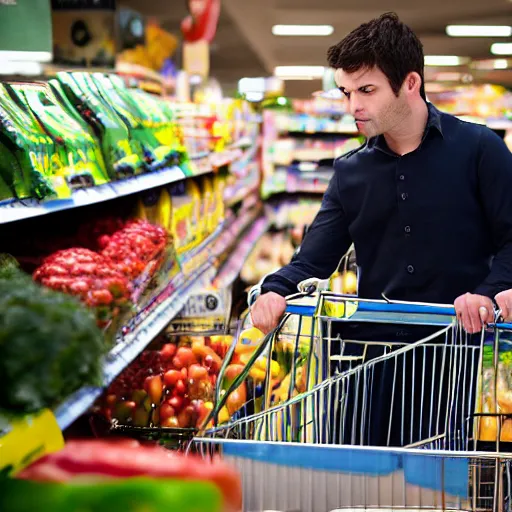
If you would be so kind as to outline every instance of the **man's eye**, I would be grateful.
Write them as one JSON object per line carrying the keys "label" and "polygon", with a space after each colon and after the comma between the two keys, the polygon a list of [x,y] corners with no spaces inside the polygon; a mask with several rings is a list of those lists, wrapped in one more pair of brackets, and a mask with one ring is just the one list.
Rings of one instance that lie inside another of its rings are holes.
{"label": "man's eye", "polygon": [[349,98],[350,96],[350,92],[344,91],[342,91],[346,98]]}
{"label": "man's eye", "polygon": [[373,89],[368,87],[364,87],[360,89],[361,92],[365,94],[369,94],[369,93],[373,92]]}

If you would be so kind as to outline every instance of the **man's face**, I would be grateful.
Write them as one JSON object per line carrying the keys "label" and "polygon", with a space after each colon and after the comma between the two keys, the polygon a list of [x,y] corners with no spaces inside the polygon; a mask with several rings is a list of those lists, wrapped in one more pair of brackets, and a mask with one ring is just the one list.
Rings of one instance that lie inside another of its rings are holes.
{"label": "man's face", "polygon": [[394,93],[387,78],[381,70],[377,68],[362,69],[352,73],[348,73],[338,68],[335,73],[335,79],[338,86],[345,95],[348,111],[354,116],[359,131],[368,138],[389,132],[399,127],[410,111],[405,95],[401,89],[398,98]]}

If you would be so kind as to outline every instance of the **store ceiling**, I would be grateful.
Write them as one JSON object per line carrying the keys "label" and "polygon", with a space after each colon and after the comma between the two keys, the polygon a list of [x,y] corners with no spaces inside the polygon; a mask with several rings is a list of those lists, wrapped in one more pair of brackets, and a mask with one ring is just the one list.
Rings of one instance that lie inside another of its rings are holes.
{"label": "store ceiling", "polygon": [[[460,55],[475,59],[492,58],[489,49],[493,42],[511,40],[502,38],[453,38],[445,35],[445,27],[449,24],[512,25],[512,2],[508,0],[388,0],[384,9],[382,0],[223,0],[221,18],[212,54],[212,72],[229,88],[233,87],[238,79],[244,76],[263,76],[272,74],[275,67],[281,65],[325,65],[327,48],[338,41],[355,27],[387,10],[393,10],[414,29],[424,44],[425,54],[436,55]],[[122,0],[121,4],[131,6],[144,14],[157,16],[167,29],[174,31],[179,30],[179,23],[186,13],[185,0]],[[274,24],[329,24],[334,26],[334,35],[326,37],[277,37],[272,35],[271,29]],[[319,81],[286,81],[286,93],[292,96],[306,96],[320,87]],[[512,85],[512,70],[479,74],[478,79]],[[428,77],[437,70],[427,69]],[[445,68],[441,71],[458,71],[452,68]]]}

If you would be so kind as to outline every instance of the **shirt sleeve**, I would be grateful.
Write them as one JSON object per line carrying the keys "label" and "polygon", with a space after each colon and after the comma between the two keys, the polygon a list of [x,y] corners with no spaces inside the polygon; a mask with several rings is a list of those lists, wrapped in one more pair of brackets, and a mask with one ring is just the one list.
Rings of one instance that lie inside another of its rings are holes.
{"label": "shirt sleeve", "polygon": [[290,263],[276,272],[266,277],[261,286],[261,292],[265,293],[271,291],[286,296],[297,292],[297,284],[309,278],[327,279],[336,269],[341,259],[351,245],[351,240],[348,229],[348,224],[340,200],[338,177],[339,170],[335,172],[324,195],[320,209],[297,252]]}
{"label": "shirt sleeve", "polygon": [[480,195],[485,213],[488,219],[495,248],[495,254],[490,272],[485,280],[476,289],[474,293],[494,298],[501,291],[512,288],[512,154],[502,139],[489,129],[485,129],[481,137],[478,176],[480,191]]}

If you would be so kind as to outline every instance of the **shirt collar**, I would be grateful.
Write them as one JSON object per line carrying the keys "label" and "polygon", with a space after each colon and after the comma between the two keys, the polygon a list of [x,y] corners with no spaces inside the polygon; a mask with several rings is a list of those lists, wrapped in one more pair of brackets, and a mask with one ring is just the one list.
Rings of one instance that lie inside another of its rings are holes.
{"label": "shirt collar", "polygon": [[428,118],[426,127],[425,134],[428,132],[431,127],[436,128],[444,138],[442,127],[441,116],[441,112],[431,103],[427,102],[428,112]]}
{"label": "shirt collar", "polygon": [[[443,137],[441,113],[433,104],[427,102],[428,113],[428,117],[427,122],[422,140],[422,143],[432,128],[436,129],[441,135]],[[378,149],[387,153],[391,153],[384,139],[383,135],[379,135],[368,141],[368,146]]]}

